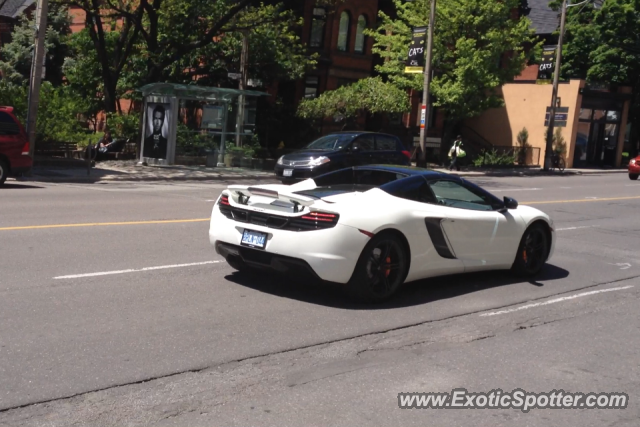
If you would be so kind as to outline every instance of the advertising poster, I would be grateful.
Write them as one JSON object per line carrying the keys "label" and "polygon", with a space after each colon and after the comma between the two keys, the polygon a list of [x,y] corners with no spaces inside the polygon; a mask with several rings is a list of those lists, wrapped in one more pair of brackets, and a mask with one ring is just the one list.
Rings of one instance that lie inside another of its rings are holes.
{"label": "advertising poster", "polygon": [[424,73],[425,57],[425,50],[427,31],[428,27],[417,27],[413,29],[412,40],[409,49],[408,58],[405,69],[405,73]]}
{"label": "advertising poster", "polygon": [[552,82],[554,71],[554,66],[557,46],[550,45],[552,46],[544,46],[538,72],[536,83],[539,84],[551,84]]}
{"label": "advertising poster", "polygon": [[167,159],[167,150],[169,127],[172,111],[169,103],[148,103],[147,106],[145,138],[143,149],[143,157],[159,159]]}

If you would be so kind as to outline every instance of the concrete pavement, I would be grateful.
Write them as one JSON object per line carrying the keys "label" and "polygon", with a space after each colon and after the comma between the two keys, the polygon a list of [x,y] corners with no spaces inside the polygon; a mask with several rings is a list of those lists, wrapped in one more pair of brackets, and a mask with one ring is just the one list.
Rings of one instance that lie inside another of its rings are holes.
{"label": "concrete pavement", "polygon": [[[127,160],[125,161],[106,161],[97,163],[95,167],[89,169],[80,162],[69,164],[50,162],[44,165],[34,167],[33,176],[20,178],[21,181],[47,182],[66,182],[89,183],[119,181],[224,181],[230,182],[238,180],[252,180],[257,181],[275,179],[274,172],[235,167],[227,168],[176,165],[172,166],[136,166],[137,160]],[[545,172],[540,167],[530,168],[465,168],[463,170],[450,172],[461,176],[507,176],[578,175],[598,175],[614,173],[626,173],[627,169],[567,169],[563,172]],[[443,172],[449,172],[446,168],[433,167],[432,169]]]}

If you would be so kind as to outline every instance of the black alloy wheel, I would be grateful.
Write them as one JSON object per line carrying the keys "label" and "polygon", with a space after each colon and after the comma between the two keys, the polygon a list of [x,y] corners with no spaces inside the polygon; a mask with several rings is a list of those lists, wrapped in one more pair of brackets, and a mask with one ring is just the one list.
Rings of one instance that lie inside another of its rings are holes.
{"label": "black alloy wheel", "polygon": [[545,263],[548,256],[549,247],[547,234],[542,225],[536,224],[526,230],[521,240],[513,267],[513,269],[518,275],[525,276],[531,276],[535,275],[541,270]]}
{"label": "black alloy wheel", "polygon": [[374,237],[364,249],[360,257],[348,286],[351,295],[362,301],[371,302],[381,302],[389,299],[396,291],[404,281],[407,271],[407,254],[403,244],[399,238],[389,233],[383,233]]}
{"label": "black alloy wheel", "polygon": [[629,179],[632,180],[637,180],[639,176],[638,174],[631,174],[630,172],[629,177]]}

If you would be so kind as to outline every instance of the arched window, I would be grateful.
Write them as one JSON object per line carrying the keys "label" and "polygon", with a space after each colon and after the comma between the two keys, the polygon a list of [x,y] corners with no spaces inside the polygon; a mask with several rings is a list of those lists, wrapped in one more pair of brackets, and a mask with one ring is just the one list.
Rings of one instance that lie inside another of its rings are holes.
{"label": "arched window", "polygon": [[360,15],[357,22],[357,26],[355,40],[355,52],[360,53],[365,53],[365,41],[366,37],[363,33],[367,26],[367,20],[364,15]]}
{"label": "arched window", "polygon": [[343,51],[348,51],[349,37],[350,17],[348,12],[345,11],[340,14],[339,29],[338,39],[337,46],[338,50]]}

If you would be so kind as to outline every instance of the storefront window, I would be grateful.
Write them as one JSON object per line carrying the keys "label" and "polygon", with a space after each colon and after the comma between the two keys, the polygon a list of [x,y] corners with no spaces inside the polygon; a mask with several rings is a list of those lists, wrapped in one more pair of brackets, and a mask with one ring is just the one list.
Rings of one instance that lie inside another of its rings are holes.
{"label": "storefront window", "polygon": [[574,160],[574,167],[584,166],[586,164],[587,156],[587,149],[589,136],[590,132],[591,124],[590,122],[578,122],[578,129],[575,143]]}
{"label": "storefront window", "polygon": [[590,109],[581,108],[579,118],[581,120],[590,120],[591,118],[592,110]]}
{"label": "storefront window", "polygon": [[607,111],[607,121],[612,122],[616,122],[620,121],[620,113],[617,111]]}
{"label": "storefront window", "polygon": [[606,113],[606,111],[604,110],[596,110],[594,111],[593,120],[601,120],[605,117]]}

